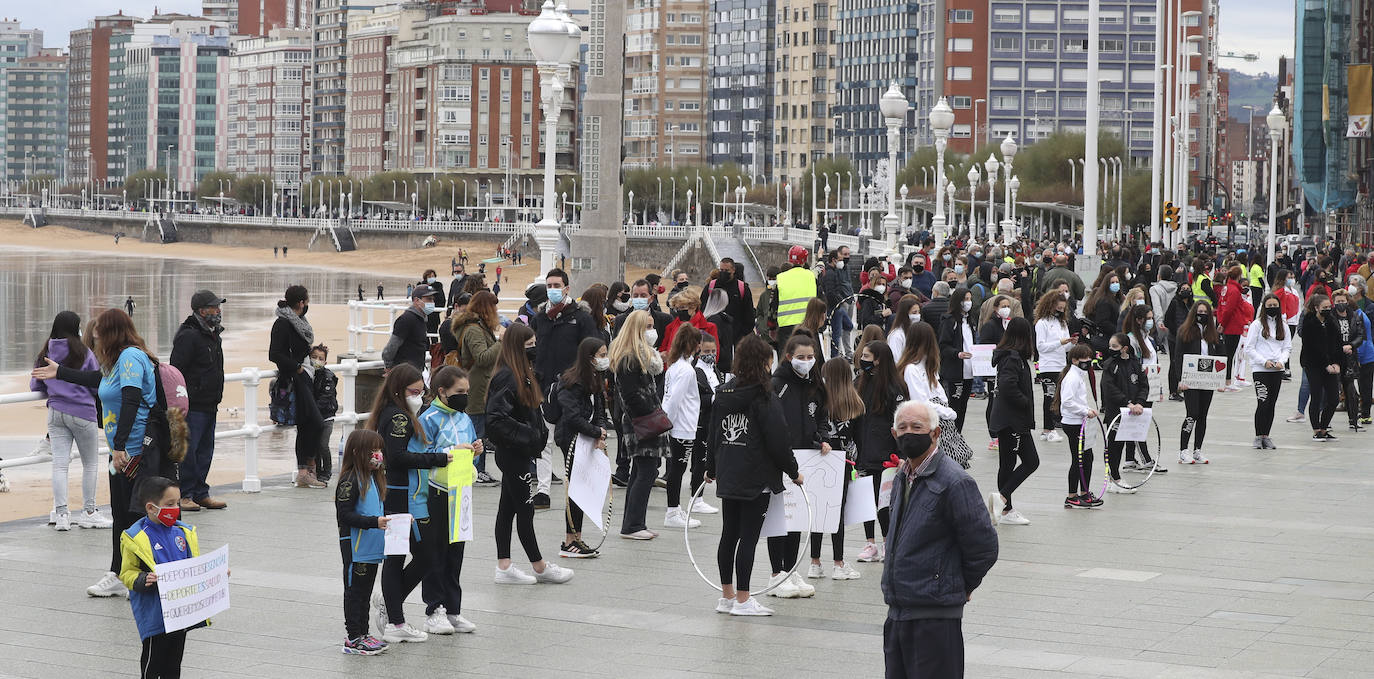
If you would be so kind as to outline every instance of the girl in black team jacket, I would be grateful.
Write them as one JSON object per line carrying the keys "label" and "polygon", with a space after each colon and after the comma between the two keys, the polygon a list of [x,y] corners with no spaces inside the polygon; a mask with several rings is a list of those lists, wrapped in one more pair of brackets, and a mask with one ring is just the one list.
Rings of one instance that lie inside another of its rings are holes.
{"label": "girl in black team jacket", "polygon": [[1033,383],[1029,364],[1033,343],[1030,323],[1025,318],[1013,318],[1006,327],[1002,339],[993,353],[992,363],[996,369],[996,389],[991,417],[999,444],[998,492],[989,494],[989,511],[994,521],[1001,524],[1026,525],[1031,522],[1013,508],[1012,493],[1039,467],[1039,458],[1031,435],[1034,428],[1034,406]]}
{"label": "girl in black team jacket", "polygon": [[1300,327],[1302,340],[1301,345],[1300,361],[1311,389],[1311,402],[1310,409],[1313,440],[1321,442],[1336,440],[1329,432],[1329,426],[1338,405],[1341,373],[1344,363],[1340,332],[1335,322],[1330,298],[1323,294],[1317,293],[1308,298]]}
{"label": "girl in black team jacket", "polygon": [[[1131,414],[1139,415],[1148,402],[1148,382],[1143,366],[1132,348],[1129,336],[1125,333],[1114,333],[1108,343],[1108,351],[1101,360],[1102,375],[1100,379],[1103,421],[1108,424],[1119,415],[1122,408],[1128,408]],[[1110,475],[1106,492],[1131,494],[1136,490],[1120,484],[1120,465],[1125,442],[1117,441],[1114,429],[1107,441],[1107,458]],[[1131,441],[1132,446],[1141,445]]]}
{"label": "girl in black team jacket", "polygon": [[[886,342],[875,341],[863,344],[859,352],[859,371],[855,387],[866,407],[864,413],[858,418],[854,435],[857,451],[856,467],[864,482],[872,482],[875,499],[879,493],[883,466],[897,450],[891,426],[896,408],[908,398],[906,386],[897,368],[892,350]],[[882,561],[883,548],[875,542],[875,521],[866,521],[864,525],[866,544],[857,557],[860,562]],[[877,511],[877,522],[885,540],[888,534],[889,509],[885,507]]]}
{"label": "girl in black team jacket", "polygon": [[383,437],[387,495],[383,501],[387,515],[410,513],[415,520],[410,537],[410,564],[405,564],[405,555],[386,556],[381,573],[381,596],[374,596],[378,628],[386,642],[423,642],[428,635],[406,623],[402,604],[411,591],[418,586],[429,571],[434,546],[420,537],[428,532],[428,473],[430,469],[448,464],[452,456],[447,453],[412,452],[409,447],[412,436],[423,442],[425,438],[418,421],[418,414],[423,406],[424,382],[420,371],[410,364],[401,363],[391,369],[376,396],[367,427]]}
{"label": "girl in black team jacket", "polygon": [[966,288],[958,288],[952,292],[949,298],[949,312],[938,321],[937,336],[940,352],[940,381],[944,386],[950,406],[956,414],[956,427],[962,432],[969,397],[973,379],[972,368],[972,346],[977,340],[976,329],[973,324],[971,295]]}
{"label": "girl in black team jacket", "polygon": [[[536,539],[533,522],[533,495],[537,487],[535,479],[535,459],[540,456],[547,442],[548,432],[540,411],[542,399],[538,379],[532,364],[536,351],[534,331],[524,324],[511,324],[500,340],[501,348],[487,395],[487,435],[496,450],[494,459],[502,473],[500,497],[495,525],[498,564],[495,573],[495,584],[528,585],[539,583],[565,583],[573,576],[573,571],[545,561],[542,557]],[[535,574],[528,574],[512,564],[510,542],[513,523]]]}
{"label": "girl in black team jacket", "polygon": [[769,616],[774,612],[750,596],[750,578],[756,546],[772,493],[783,492],[782,475],[788,475],[797,485],[803,482],[785,430],[788,426],[780,399],[773,393],[770,373],[773,349],[757,335],[748,335],[736,346],[734,378],[722,386],[717,393],[708,430],[707,479],[717,482],[716,493],[721,502],[722,529],[717,554],[722,593],[716,607],[718,613],[752,616]]}
{"label": "girl in black team jacket", "polygon": [[[794,334],[785,345],[782,364],[773,372],[772,387],[782,403],[791,449],[820,449],[828,454],[830,446],[822,441],[822,430],[825,420],[825,399],[816,358],[820,353],[818,344],[811,336]],[[805,582],[799,574],[786,575],[795,567],[800,547],[801,533],[793,531],[784,536],[768,537],[767,544],[773,578],[787,578],[769,593],[782,598],[811,597],[816,589]]]}
{"label": "girl in black team jacket", "polygon": [[[1186,415],[1180,432],[1180,464],[1206,464],[1210,461],[1204,456],[1201,449],[1206,435],[1207,420],[1213,396],[1212,390],[1191,388],[1185,381],[1180,381],[1179,388],[1184,397]],[[1185,355],[1223,356],[1224,352],[1213,312],[1213,307],[1208,301],[1196,301],[1178,332],[1176,357],[1181,363]],[[1189,444],[1190,434],[1192,439],[1191,449]]]}
{"label": "girl in black team jacket", "polygon": [[[574,462],[575,444],[578,434],[594,439],[598,448],[605,450],[607,430],[611,427],[606,408],[606,385],[605,376],[609,368],[606,342],[598,337],[587,337],[580,342],[574,364],[561,376],[557,393],[560,416],[554,431],[555,444],[563,451],[566,461],[565,473],[570,476]],[[565,514],[565,542],[560,545],[560,556],[567,558],[593,558],[599,555],[598,551],[585,543],[581,536],[584,514],[574,501],[567,500]]]}

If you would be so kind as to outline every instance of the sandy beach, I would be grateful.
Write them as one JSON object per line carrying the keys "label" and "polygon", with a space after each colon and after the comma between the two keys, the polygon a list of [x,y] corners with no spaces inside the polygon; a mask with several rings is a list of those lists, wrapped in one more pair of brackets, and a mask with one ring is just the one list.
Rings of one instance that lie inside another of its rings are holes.
{"label": "sandy beach", "polygon": [[[116,246],[108,236],[59,226],[32,229],[13,219],[0,220],[0,246],[64,252],[117,253],[121,255],[179,258],[254,269],[290,266],[418,279],[423,269],[434,268],[446,284],[451,261],[463,249],[468,250],[470,271],[482,257],[494,254],[495,244],[486,241],[448,242],[434,248],[407,250],[371,250],[348,252],[291,250],[289,259],[274,258],[271,248],[232,247],[195,243],[156,244],[125,238]],[[0,497],[0,521],[43,515],[50,509],[50,466],[42,464],[6,470],[14,490]],[[268,370],[267,351],[270,322],[250,327],[235,326],[232,305],[225,307],[225,373],[237,373],[250,366]],[[0,406],[0,424],[7,438],[15,441],[10,450],[31,450],[25,439],[36,443],[46,433],[46,407],[41,401]],[[318,340],[334,349],[332,359],[348,347],[347,305],[312,303],[309,316]],[[268,434],[259,439],[261,477],[290,473],[294,467],[290,434]],[[220,440],[210,484],[237,483],[243,478],[242,444],[232,440]],[[538,274],[538,259],[527,258],[522,266],[503,265],[503,297],[517,297]],[[243,387],[239,384],[227,385],[218,420],[220,429],[237,428],[243,420]],[[28,392],[27,374],[0,375],[0,393]],[[266,422],[267,380],[258,385],[259,422]],[[72,464],[70,493],[80,501],[80,463]],[[641,268],[629,268],[626,278],[633,280],[652,272]],[[377,351],[385,344],[384,336],[372,340]],[[106,483],[101,477],[101,502],[106,502]],[[378,311],[376,321],[386,322],[386,313]],[[516,302],[504,302],[501,307],[516,307]],[[488,265],[488,280],[494,273],[494,266]]]}

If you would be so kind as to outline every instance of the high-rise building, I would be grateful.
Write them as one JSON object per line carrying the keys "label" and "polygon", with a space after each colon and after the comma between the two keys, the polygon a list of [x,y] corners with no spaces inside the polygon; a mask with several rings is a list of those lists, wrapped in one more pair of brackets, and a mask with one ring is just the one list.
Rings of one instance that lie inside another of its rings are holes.
{"label": "high-rise building", "polygon": [[930,65],[920,66],[923,54],[928,60],[935,50],[934,28],[944,3],[937,0],[839,0],[835,55],[835,92],[830,112],[837,118],[835,133],[838,152],[852,158],[860,176],[872,176],[879,160],[887,159],[886,126],[878,107],[879,99],[895,81],[907,100],[919,104],[918,83],[936,83],[938,69]]}
{"label": "high-rise building", "polygon": [[309,76],[312,47],[309,30],[274,28],[264,37],[245,38],[237,41],[229,63],[229,81],[225,146],[227,150],[227,161],[224,169],[239,174],[265,174],[273,177],[276,186],[291,191],[298,190],[303,177],[309,170],[309,147],[305,123],[309,116],[310,88]]}
{"label": "high-rise building", "polygon": [[110,176],[120,178],[144,169],[161,169],[173,179],[173,190],[190,191],[205,173],[224,166],[228,152],[223,141],[227,134],[226,107],[229,77],[229,35],[224,23],[178,14],[157,15],[111,40],[111,109]]}
{"label": "high-rise building", "polygon": [[350,7],[347,0],[314,0],[313,21],[314,25],[313,96],[311,111],[311,160],[313,173],[338,174],[344,171],[346,75],[347,24]]}
{"label": "high-rise building", "polygon": [[773,172],[791,181],[798,181],[811,163],[830,154],[833,144],[829,100],[833,93],[835,44],[833,38],[835,3],[806,0],[781,0],[777,3],[774,117],[773,141],[774,147]]}
{"label": "high-rise building", "polygon": [[[38,29],[24,29],[18,19],[2,19],[0,23],[0,103],[6,99],[4,71],[22,60],[38,55],[43,46],[43,32]],[[0,105],[0,158],[8,158],[5,107]],[[8,163],[0,163],[6,173],[1,179],[8,179]]]}
{"label": "high-rise building", "polygon": [[236,4],[236,23],[231,27],[233,34],[263,37],[268,35],[272,29],[279,28],[297,29],[310,27],[311,0],[234,0]]}
{"label": "high-rise building", "polygon": [[406,5],[389,5],[349,14],[345,44],[344,86],[347,95],[340,100],[345,112],[342,173],[365,175],[395,169],[394,156],[396,150],[398,113],[392,99],[394,93],[391,84],[395,71],[395,63],[391,55],[394,43],[399,37],[410,38],[416,23],[429,17],[428,9],[416,4]]}
{"label": "high-rise building", "polygon": [[624,143],[625,167],[670,166],[677,163],[697,164],[703,161],[702,151],[706,141],[707,49],[708,6],[704,0],[633,0],[626,11]]}
{"label": "high-rise building", "polygon": [[57,48],[41,50],[39,54],[8,64],[3,72],[5,95],[2,101],[6,121],[4,155],[5,175],[11,178],[27,177],[39,174],[66,175],[67,131],[67,57]]}
{"label": "high-rise building", "polygon": [[121,14],[95,17],[82,29],[70,33],[68,65],[68,136],[69,174],[75,181],[104,181],[108,176],[108,159],[110,108],[111,37],[132,31],[133,24],[141,19]]}
{"label": "high-rise building", "polygon": [[773,175],[773,127],[776,47],[774,3],[766,0],[711,0],[710,6],[713,17],[712,41],[709,52],[710,106],[708,117],[710,128],[710,152],[707,160],[714,165],[736,162],[751,175],[753,181],[767,182]]}
{"label": "high-rise building", "polygon": [[228,26],[231,34],[238,34],[238,17],[240,0],[202,0],[202,10],[201,15],[206,18],[224,23]]}

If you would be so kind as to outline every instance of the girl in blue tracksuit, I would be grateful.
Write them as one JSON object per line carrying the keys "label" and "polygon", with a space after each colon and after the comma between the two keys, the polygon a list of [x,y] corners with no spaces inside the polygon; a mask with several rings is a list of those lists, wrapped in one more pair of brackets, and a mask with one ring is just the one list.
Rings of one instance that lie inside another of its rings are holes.
{"label": "girl in blue tracksuit", "polygon": [[142,642],[139,676],[143,679],[172,679],[180,677],[187,630],[209,625],[208,620],[185,629],[166,632],[154,565],[199,556],[198,538],[195,528],[180,521],[180,493],[177,485],[165,477],[153,476],[142,480],[135,491],[137,499],[143,506],[146,515],[120,534],[122,564],[118,577],[128,589],[133,614]]}
{"label": "girl in blue tracksuit", "polygon": [[1356,350],[1359,365],[1358,376],[1358,390],[1361,397],[1359,424],[1371,424],[1371,405],[1374,405],[1374,393],[1370,393],[1374,386],[1374,341],[1371,341],[1374,336],[1371,332],[1371,319],[1367,310],[1358,310],[1354,312],[1362,319],[1366,341],[1362,342]]}
{"label": "girl in blue tracksuit", "polygon": [[[426,605],[425,632],[437,634],[467,633],[475,630],[476,626],[460,614],[462,593],[459,579],[464,557],[465,541],[451,542],[449,482],[446,466],[430,472],[427,501],[430,533],[424,540],[432,542],[430,571],[423,578],[422,597]],[[476,437],[474,424],[465,411],[467,405],[469,385],[468,373],[456,366],[443,366],[430,379],[431,401],[419,418],[424,441],[417,435],[411,438],[411,451],[442,454],[456,447],[471,448],[477,456],[482,453],[482,444]]]}
{"label": "girl in blue tracksuit", "polygon": [[335,498],[335,504],[343,566],[344,589],[344,619],[347,636],[341,651],[346,654],[375,655],[387,650],[387,643],[369,634],[368,604],[380,565],[384,558],[384,530],[389,520],[384,514],[383,502],[386,492],[384,465],[384,443],[382,437],[371,429],[353,430],[344,443]]}

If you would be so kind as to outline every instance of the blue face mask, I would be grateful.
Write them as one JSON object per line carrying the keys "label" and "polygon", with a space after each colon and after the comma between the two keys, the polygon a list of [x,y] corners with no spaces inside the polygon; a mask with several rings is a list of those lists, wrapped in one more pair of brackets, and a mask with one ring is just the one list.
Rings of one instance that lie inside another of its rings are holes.
{"label": "blue face mask", "polygon": [[644,310],[648,308],[649,304],[649,298],[636,297],[631,299],[632,308],[636,310]]}
{"label": "blue face mask", "polygon": [[564,296],[563,290],[550,288],[551,289],[547,289],[547,294],[548,300],[551,305],[557,305],[563,302]]}
{"label": "blue face mask", "polygon": [[1109,285],[1109,289],[1112,293],[1116,293],[1120,291],[1120,285],[1118,282],[1114,282]]}
{"label": "blue face mask", "polygon": [[426,302],[424,306],[425,312],[427,314],[436,313],[437,309],[436,305],[432,302]]}

